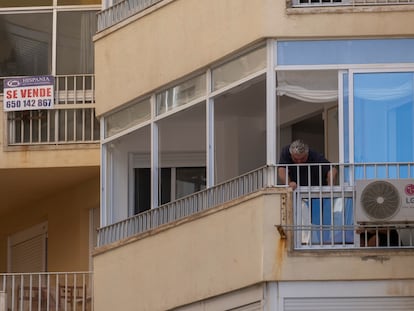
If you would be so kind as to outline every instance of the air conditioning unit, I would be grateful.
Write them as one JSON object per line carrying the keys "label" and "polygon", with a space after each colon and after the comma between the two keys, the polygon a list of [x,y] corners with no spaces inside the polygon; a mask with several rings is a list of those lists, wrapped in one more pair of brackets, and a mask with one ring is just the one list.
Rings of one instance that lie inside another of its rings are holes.
{"label": "air conditioning unit", "polygon": [[396,222],[404,223],[407,222],[414,222],[414,179],[389,179],[385,180],[360,180],[356,181],[356,223],[365,223],[369,222],[373,223]]}

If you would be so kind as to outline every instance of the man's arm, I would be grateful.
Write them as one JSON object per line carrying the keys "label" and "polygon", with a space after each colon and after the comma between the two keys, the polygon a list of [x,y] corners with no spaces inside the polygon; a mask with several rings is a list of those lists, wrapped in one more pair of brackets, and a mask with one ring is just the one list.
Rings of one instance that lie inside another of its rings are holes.
{"label": "man's arm", "polygon": [[336,167],[332,166],[332,167],[327,173],[327,177],[326,175],[327,181],[327,185],[332,185],[336,184],[337,172],[337,171]]}
{"label": "man's arm", "polygon": [[280,180],[282,184],[290,186],[294,191],[297,187],[297,186],[296,182],[290,180],[289,176],[287,172],[286,167],[278,167],[278,174],[279,180]]}

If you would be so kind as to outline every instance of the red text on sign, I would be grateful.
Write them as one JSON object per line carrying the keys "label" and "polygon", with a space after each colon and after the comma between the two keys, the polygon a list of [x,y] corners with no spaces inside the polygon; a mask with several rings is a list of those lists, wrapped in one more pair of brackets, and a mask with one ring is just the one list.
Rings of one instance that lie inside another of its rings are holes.
{"label": "red text on sign", "polygon": [[50,97],[51,95],[51,89],[49,88],[36,88],[32,89],[20,89],[21,97],[25,98],[38,97]]}
{"label": "red text on sign", "polygon": [[7,90],[6,93],[6,99],[10,99],[17,98],[17,90]]}

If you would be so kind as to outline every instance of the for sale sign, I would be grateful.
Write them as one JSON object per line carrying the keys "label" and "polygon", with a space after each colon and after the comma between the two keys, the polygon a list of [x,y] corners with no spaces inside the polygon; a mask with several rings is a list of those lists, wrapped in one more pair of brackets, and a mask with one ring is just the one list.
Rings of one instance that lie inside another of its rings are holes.
{"label": "for sale sign", "polygon": [[54,105],[54,76],[29,76],[31,77],[26,77],[4,78],[4,89],[3,93],[4,111],[36,110],[41,109],[52,109]]}

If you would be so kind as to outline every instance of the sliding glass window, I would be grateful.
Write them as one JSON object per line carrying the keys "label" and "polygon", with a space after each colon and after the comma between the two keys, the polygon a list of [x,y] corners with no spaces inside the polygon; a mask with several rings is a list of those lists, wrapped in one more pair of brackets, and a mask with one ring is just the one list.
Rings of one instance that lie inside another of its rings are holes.
{"label": "sliding glass window", "polygon": [[90,74],[94,72],[94,51],[92,38],[96,31],[96,11],[74,11],[70,12],[59,12],[57,20],[57,74]]}
{"label": "sliding glass window", "polygon": [[52,65],[52,12],[48,13],[14,14],[6,14],[0,15],[0,76],[10,76],[37,75],[50,74]]}

